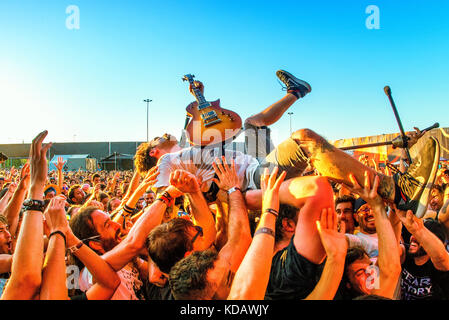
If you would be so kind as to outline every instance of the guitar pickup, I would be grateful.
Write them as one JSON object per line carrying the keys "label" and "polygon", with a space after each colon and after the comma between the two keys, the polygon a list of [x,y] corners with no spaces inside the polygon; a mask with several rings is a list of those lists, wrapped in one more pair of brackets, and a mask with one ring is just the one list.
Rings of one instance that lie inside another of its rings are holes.
{"label": "guitar pickup", "polygon": [[206,112],[208,113],[201,114],[201,117],[205,120],[211,118],[216,118],[217,116],[216,112],[212,110],[213,111]]}
{"label": "guitar pickup", "polygon": [[219,123],[222,121],[222,120],[218,118],[215,120],[204,124],[205,128],[206,127],[210,126],[214,124]]}

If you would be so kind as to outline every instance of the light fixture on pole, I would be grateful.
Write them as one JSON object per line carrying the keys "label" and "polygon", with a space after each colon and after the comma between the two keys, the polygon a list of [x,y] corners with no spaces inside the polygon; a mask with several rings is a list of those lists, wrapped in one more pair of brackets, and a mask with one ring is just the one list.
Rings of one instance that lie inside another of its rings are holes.
{"label": "light fixture on pole", "polygon": [[151,100],[147,98],[148,99],[146,99],[142,101],[147,103],[147,130],[146,128],[147,134],[147,141],[146,139],[147,143],[149,141],[148,130],[148,118],[149,106],[149,102],[152,102],[152,100]]}
{"label": "light fixture on pole", "polygon": [[294,112],[288,112],[288,114],[290,117],[290,136],[292,133],[292,124],[291,120],[292,118],[291,117],[293,113]]}

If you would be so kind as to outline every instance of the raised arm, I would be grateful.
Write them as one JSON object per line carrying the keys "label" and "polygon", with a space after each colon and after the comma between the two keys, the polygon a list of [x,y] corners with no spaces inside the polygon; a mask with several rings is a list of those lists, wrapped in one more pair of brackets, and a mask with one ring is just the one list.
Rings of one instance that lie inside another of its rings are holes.
{"label": "raised arm", "polygon": [[40,300],[68,300],[68,292],[66,282],[66,267],[65,260],[67,227],[68,229],[67,219],[65,215],[65,198],[63,197],[57,196],[52,198],[48,207],[45,213],[45,223],[49,230],[49,241],[43,268],[42,277],[42,283],[40,291]]}
{"label": "raised arm", "polygon": [[29,187],[30,181],[30,174],[29,165],[30,164],[26,163],[21,170],[20,181],[17,187],[10,202],[3,213],[8,219],[9,231],[12,237],[15,239],[18,225],[19,215],[22,205]]}
{"label": "raised arm", "polygon": [[8,187],[8,190],[0,200],[0,214],[4,214],[4,211],[7,206],[9,203],[14,193],[17,186],[15,183],[11,183]]}
{"label": "raised arm", "polygon": [[62,191],[64,176],[63,171],[63,167],[66,162],[64,161],[62,157],[58,157],[57,162],[55,166],[57,168],[58,174],[58,186],[60,191]]}
{"label": "raised arm", "polygon": [[120,284],[120,279],[114,269],[103,259],[88,246],[83,244],[73,233],[69,226],[67,232],[67,248],[69,248],[73,255],[79,259],[89,271],[95,281],[94,285],[86,291],[87,300],[109,300],[112,296]]}
{"label": "raised arm", "polygon": [[400,211],[397,212],[399,218],[408,231],[413,235],[429,256],[432,262],[436,269],[443,271],[449,271],[449,254],[446,249],[443,243],[437,236],[424,226],[424,222],[422,219],[418,219],[413,213],[410,209],[408,212]]}
{"label": "raised arm", "polygon": [[[25,212],[16,247],[12,264],[12,268],[11,277],[2,296],[2,299],[31,299],[36,295],[41,284],[41,274],[42,270],[44,242],[43,239],[43,216],[41,211],[35,210],[27,210]],[[43,200],[43,194],[47,173],[47,165],[46,154],[52,143],[42,146],[42,142],[49,132],[43,131],[33,139],[30,151],[30,159],[31,185],[29,195],[30,198],[36,200]]]}
{"label": "raised arm", "polygon": [[[133,226],[125,239],[113,249],[102,256],[111,266],[115,270],[119,270],[135,257],[144,248],[146,239],[153,228],[159,225],[162,221],[163,216],[167,208],[168,204],[166,200],[158,198],[160,200],[154,202],[148,207],[146,208],[144,213],[136,222]],[[173,186],[169,186],[167,189],[173,199],[178,197],[183,194]],[[152,174],[156,174],[156,166]]]}
{"label": "raised arm", "polygon": [[210,247],[214,243],[216,236],[215,221],[208,205],[200,189],[200,186],[196,177],[192,173],[182,170],[176,170],[170,174],[170,185],[174,186],[180,191],[186,194],[190,201],[194,222],[203,228],[203,236],[200,241],[201,245],[197,250],[204,250]]}
{"label": "raised arm", "polygon": [[156,178],[158,174],[156,166],[147,173],[143,181],[138,186],[132,194],[128,199],[122,209],[118,211],[118,212],[113,219],[113,221],[118,222],[124,229],[124,220],[132,215],[134,211],[136,205],[139,199],[152,184],[154,184]]}
{"label": "raised arm", "polygon": [[364,188],[360,187],[354,176],[350,174],[350,179],[353,186],[352,190],[361,196],[371,207],[374,214],[376,230],[378,237],[378,243],[379,251],[377,263],[379,270],[379,288],[374,288],[372,293],[381,296],[393,299],[395,290],[398,283],[401,270],[400,258],[397,239],[385,210],[385,206],[382,198],[378,195],[377,191],[379,184],[379,176],[375,175],[373,186],[371,189],[369,172],[365,172],[365,177]]}
{"label": "raised arm", "polygon": [[[279,208],[279,189],[281,184],[285,177],[286,173],[284,172],[276,179],[278,168],[276,167],[270,176],[267,168],[261,178],[261,186],[263,194],[262,213],[261,218],[253,239],[237,271],[229,294],[228,299],[233,300],[262,300],[265,294],[269,279],[275,240],[275,226],[277,215]],[[230,211],[230,220],[232,213]]]}
{"label": "raised arm", "polygon": [[340,284],[344,271],[345,259],[347,251],[348,245],[345,235],[345,225],[342,221],[338,232],[338,222],[337,216],[333,208],[322,209],[321,218],[317,223],[317,228],[327,257],[324,268],[319,281],[312,292],[307,296],[305,300],[332,300],[336,293]]}

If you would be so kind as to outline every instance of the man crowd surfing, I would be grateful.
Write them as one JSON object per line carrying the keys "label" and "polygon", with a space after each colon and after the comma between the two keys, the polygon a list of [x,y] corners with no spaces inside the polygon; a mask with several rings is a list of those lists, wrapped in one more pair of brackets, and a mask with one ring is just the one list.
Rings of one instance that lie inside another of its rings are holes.
{"label": "man crowd surfing", "polygon": [[[172,135],[166,134],[141,144],[134,157],[135,170],[106,172],[66,171],[61,157],[55,165],[57,170],[49,172],[46,154],[52,143],[44,143],[48,131],[42,131],[32,141],[28,161],[21,168],[4,170],[0,173],[0,295],[3,300],[279,300],[342,300],[365,299],[402,300],[449,299],[449,257],[447,242],[449,227],[449,170],[440,161],[440,148],[438,140],[416,128],[407,134],[412,158],[411,164],[403,150],[399,166],[377,167],[364,158],[357,159],[334,146],[310,129],[297,130],[275,148],[272,142],[270,127],[296,102],[311,92],[311,86],[283,69],[275,74],[285,86],[286,94],[278,101],[244,121],[245,152],[236,151],[226,145],[182,147]],[[204,85],[196,80],[193,85],[203,93]]]}

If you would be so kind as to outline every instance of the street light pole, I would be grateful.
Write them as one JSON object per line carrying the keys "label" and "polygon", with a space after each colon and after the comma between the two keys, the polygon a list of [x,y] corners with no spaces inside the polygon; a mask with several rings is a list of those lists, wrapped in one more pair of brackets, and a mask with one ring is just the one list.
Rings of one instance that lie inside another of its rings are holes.
{"label": "street light pole", "polygon": [[147,141],[146,139],[147,143],[149,141],[148,130],[148,118],[149,106],[149,102],[152,102],[152,100],[151,100],[147,98],[148,99],[146,99],[142,101],[147,103],[147,130],[146,128],[147,134]]}
{"label": "street light pole", "polygon": [[290,136],[292,133],[292,124],[291,120],[292,118],[291,117],[293,113],[294,112],[288,112],[288,114],[290,117]]}

